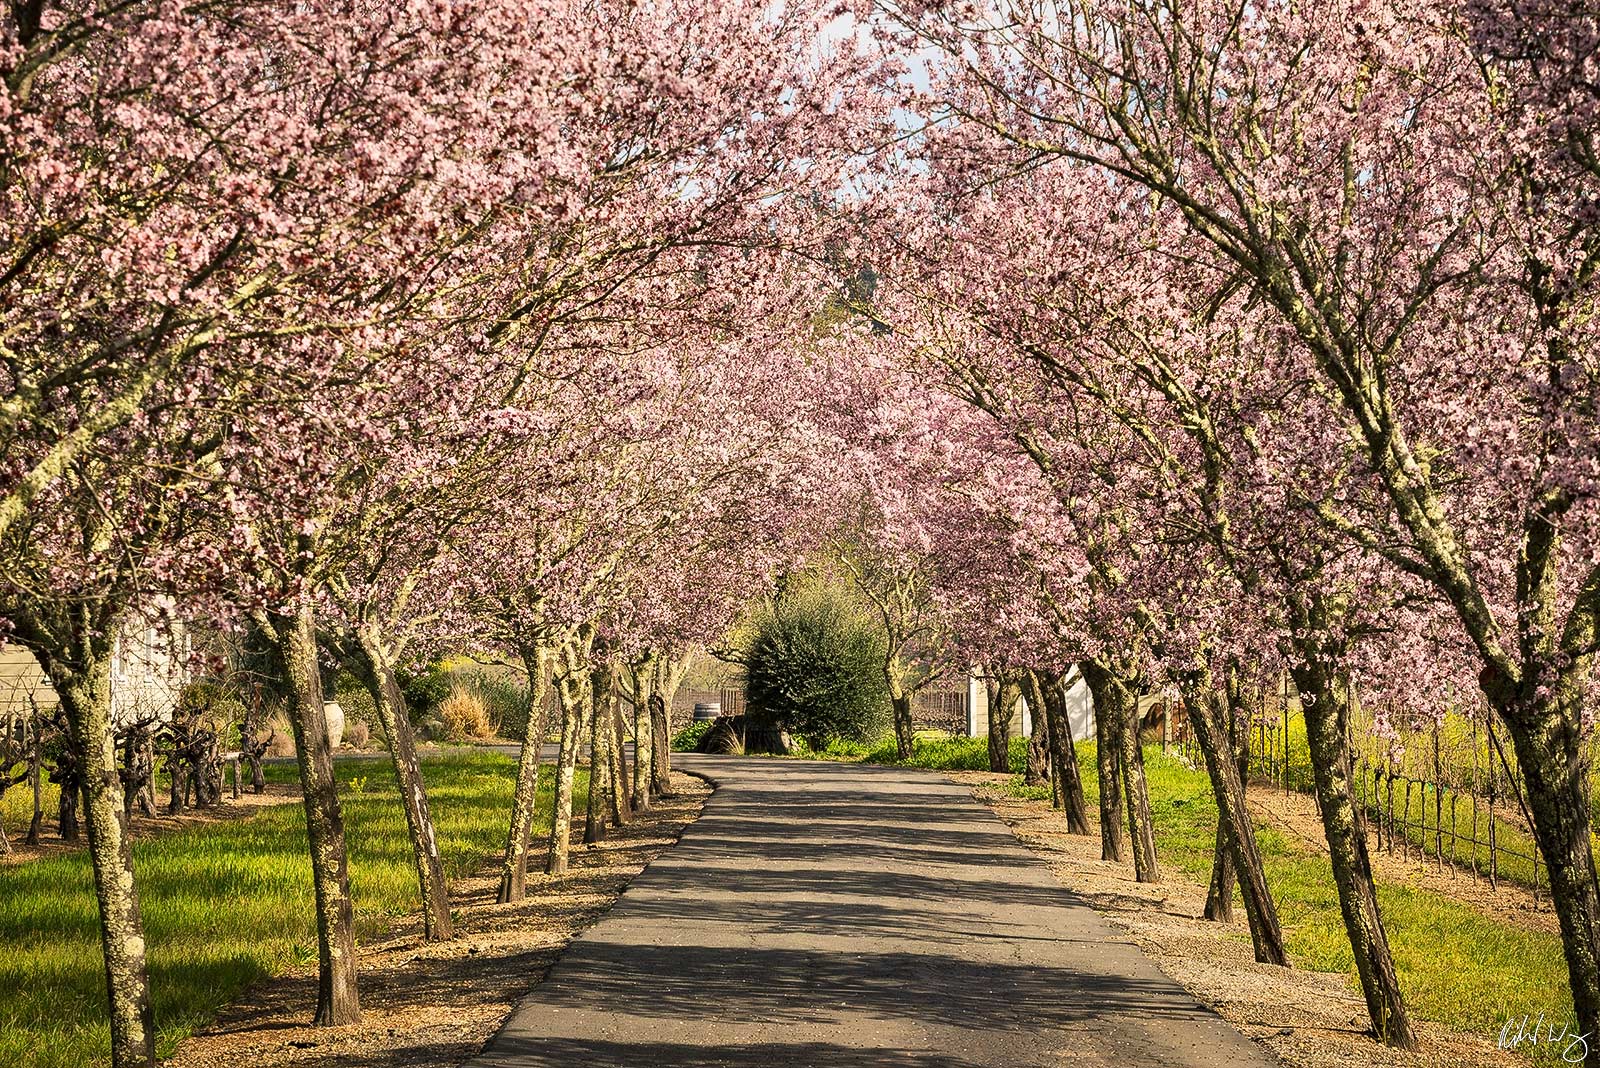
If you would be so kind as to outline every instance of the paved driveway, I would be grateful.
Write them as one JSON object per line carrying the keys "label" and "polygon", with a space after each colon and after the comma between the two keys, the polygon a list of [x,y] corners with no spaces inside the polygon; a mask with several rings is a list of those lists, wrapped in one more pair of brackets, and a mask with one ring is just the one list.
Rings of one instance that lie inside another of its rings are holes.
{"label": "paved driveway", "polygon": [[705,774],[719,783],[701,818],[627,889],[610,913],[576,941],[474,1064],[486,1068],[587,1068],[591,1066],[816,1066],[820,1068],[1105,1065],[1174,1068],[1264,1068],[1279,1062],[1197,1003],[1097,914],[1076,900],[966,789],[927,772],[833,763],[674,755],[678,766]]}

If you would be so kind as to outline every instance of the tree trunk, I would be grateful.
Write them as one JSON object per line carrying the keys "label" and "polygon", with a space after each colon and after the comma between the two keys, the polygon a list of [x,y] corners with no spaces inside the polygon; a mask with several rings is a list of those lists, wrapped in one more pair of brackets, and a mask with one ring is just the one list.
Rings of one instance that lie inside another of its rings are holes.
{"label": "tree trunk", "polygon": [[40,839],[43,821],[42,794],[42,725],[35,707],[31,725],[33,733],[29,777],[33,803],[33,809],[28,833],[25,840],[27,845],[36,846]]}
{"label": "tree trunk", "polygon": [[63,842],[77,842],[80,838],[79,807],[81,799],[81,788],[75,779],[61,784],[58,799],[58,835]]}
{"label": "tree trunk", "polygon": [[1017,692],[1015,684],[1003,675],[997,674],[985,679],[988,714],[987,734],[989,771],[999,773],[1010,772],[1009,752],[1011,708]]}
{"label": "tree trunk", "polygon": [[608,705],[610,678],[609,668],[602,662],[592,671],[589,728],[590,767],[584,836],[583,840],[586,845],[602,841],[606,835],[606,815],[611,787],[612,765],[610,748],[611,722],[611,711]]}
{"label": "tree trunk", "polygon": [[908,761],[914,756],[914,730],[912,712],[912,696],[904,691],[900,682],[897,659],[891,658],[885,661],[884,673],[891,702],[893,727],[896,744],[897,760]]}
{"label": "tree trunk", "polygon": [[536,818],[539,763],[547,727],[545,704],[547,667],[550,651],[546,646],[523,647],[521,655],[529,678],[529,709],[520,753],[507,841],[496,901],[503,904],[522,900],[525,896],[527,864],[533,826]]}
{"label": "tree trunk", "polygon": [[1226,826],[1220,815],[1215,841],[1213,862],[1203,914],[1204,920],[1226,924],[1233,922],[1233,891],[1236,880],[1232,853],[1227,845]]}
{"label": "tree trunk", "polygon": [[1104,699],[1085,673],[1094,705],[1096,737],[1096,765],[1100,832],[1102,840],[1102,860],[1123,862],[1125,841],[1122,825],[1122,796],[1120,768],[1120,748],[1113,712],[1102,703]]}
{"label": "tree trunk", "polygon": [[548,874],[558,875],[567,871],[570,842],[576,760],[580,744],[584,707],[588,699],[589,683],[586,670],[580,668],[570,650],[564,654],[567,661],[557,673],[557,689],[562,716],[554,806],[548,858],[546,868]]}
{"label": "tree trunk", "polygon": [[[1049,782],[1054,788],[1053,761],[1047,745],[1045,734],[1040,730],[1042,717],[1035,717],[1033,723],[1034,731],[1028,742],[1024,759],[1024,783],[1028,786],[1042,786]],[[1059,806],[1059,797],[1056,790],[1052,789],[1052,803]]]}
{"label": "tree trunk", "polygon": [[1130,698],[1128,705],[1130,716],[1123,735],[1123,751],[1119,759],[1123,780],[1130,833],[1132,839],[1136,881],[1143,883],[1160,882],[1160,874],[1154,838],[1143,752],[1137,721],[1136,702]]}
{"label": "tree trunk", "polygon": [[[1291,671],[1300,696],[1314,775],[1315,787],[1343,917],[1374,1031],[1381,1042],[1409,1050],[1416,1047],[1378,906],[1365,837],[1351,789],[1351,756],[1348,744],[1346,705],[1336,687],[1336,669],[1327,652],[1304,638],[1299,644],[1300,662]],[[1321,633],[1323,628],[1309,624],[1296,626],[1303,633]]]}
{"label": "tree trunk", "polygon": [[1052,807],[1061,807],[1059,758],[1052,741],[1049,723],[1049,711],[1043,696],[1044,688],[1036,670],[1029,668],[1020,672],[1020,685],[1032,718],[1032,732],[1025,761],[1025,784],[1035,786],[1042,785],[1048,780],[1052,787]]}
{"label": "tree trunk", "polygon": [[[1247,808],[1234,745],[1220,715],[1218,696],[1204,677],[1186,686],[1184,694],[1190,723],[1203,754],[1219,811],[1219,840],[1230,863],[1214,866],[1214,887],[1220,910],[1231,914],[1232,884],[1236,876],[1250,927],[1257,962],[1287,966],[1287,956],[1276,908],[1265,876],[1264,867]],[[1212,903],[1208,894],[1207,918],[1212,920]]]}
{"label": "tree trunk", "polygon": [[292,620],[275,621],[272,647],[285,687],[298,757],[311,860],[319,945],[319,993],[314,1023],[322,1027],[359,1022],[360,1017],[352,901],[349,892],[348,859],[318,661],[318,650],[311,608],[303,606]]}
{"label": "tree trunk", "polygon": [[1059,783],[1063,810],[1069,833],[1087,835],[1091,833],[1087,819],[1087,806],[1076,754],[1061,676],[1045,676],[1038,681],[1042,703],[1047,711],[1047,727],[1056,763],[1056,777]]}
{"label": "tree trunk", "polygon": [[652,735],[652,759],[650,771],[651,790],[657,799],[667,799],[674,796],[670,783],[670,718],[667,704],[659,692],[653,692],[649,700]]}
{"label": "tree trunk", "polygon": [[667,798],[674,796],[671,786],[671,711],[679,688],[687,671],[690,660],[688,654],[676,659],[665,657],[658,661],[655,691],[658,703],[653,719],[657,730],[656,743],[653,747],[656,762],[652,769],[653,786],[658,797]]}
{"label": "tree trunk", "polygon": [[[1237,877],[1232,854],[1227,847],[1224,828],[1220,820],[1207,899],[1203,917],[1214,922],[1231,923],[1233,918],[1232,896]],[[1227,739],[1235,757],[1242,799],[1248,800],[1248,746],[1250,714],[1247,709],[1243,721],[1239,715],[1245,704],[1244,691],[1236,672],[1230,669],[1227,687],[1228,700]],[[1194,729],[1191,723],[1191,738]]]}
{"label": "tree trunk", "polygon": [[612,822],[619,827],[631,823],[633,816],[629,789],[630,779],[624,742],[625,734],[625,723],[613,677],[613,683],[608,698],[609,709],[607,713],[611,737],[609,746],[610,760],[610,779],[609,805]]}
{"label": "tree trunk", "polygon": [[1559,695],[1543,698],[1532,683],[1528,693],[1490,685],[1484,688],[1508,729],[1523,778],[1535,839],[1548,870],[1551,900],[1558,917],[1573,996],[1577,1031],[1590,1034],[1588,1066],[1600,1065],[1600,1005],[1600,904],[1591,839],[1588,750],[1580,727],[1583,702],[1581,693],[1563,710]]}
{"label": "tree trunk", "polygon": [[[113,1066],[155,1066],[155,1037],[140,903],[134,876],[132,846],[124,813],[110,705],[110,655],[80,649],[76,670],[47,655],[41,657],[67,713],[85,800],[89,850],[99,911],[109,1008]],[[77,794],[77,786],[63,784],[63,796]]]}
{"label": "tree trunk", "polygon": [[1095,701],[1097,725],[1104,723],[1108,741],[1115,749],[1137,881],[1144,883],[1160,881],[1160,874],[1156,854],[1137,718],[1137,701],[1127,685],[1112,671],[1093,661],[1085,661],[1081,668]]}
{"label": "tree trunk", "polygon": [[632,670],[635,751],[631,784],[631,800],[634,811],[643,812],[648,809],[652,793],[652,780],[655,761],[653,752],[656,733],[651,706],[654,695],[654,656],[643,658]]}
{"label": "tree trunk", "polygon": [[169,815],[181,813],[185,806],[185,798],[188,792],[188,773],[181,754],[182,740],[174,733],[172,751],[168,757],[167,764],[169,776],[169,798],[166,811]]}
{"label": "tree trunk", "polygon": [[361,674],[370,693],[378,719],[387,738],[406,819],[421,896],[425,941],[444,941],[453,936],[449,899],[425,786],[419,763],[406,700],[379,634],[364,627],[356,635],[355,649]]}

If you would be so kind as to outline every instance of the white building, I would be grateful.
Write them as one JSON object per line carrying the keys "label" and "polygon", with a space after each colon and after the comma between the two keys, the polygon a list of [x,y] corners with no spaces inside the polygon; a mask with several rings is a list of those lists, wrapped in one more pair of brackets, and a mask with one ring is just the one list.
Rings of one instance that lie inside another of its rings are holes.
{"label": "white building", "polygon": [[[143,719],[169,721],[185,685],[190,681],[188,636],[181,626],[160,626],[148,620],[135,619],[124,626],[114,646],[110,676],[110,691],[113,721],[119,725]],[[30,651],[13,641],[0,649],[0,719],[31,714],[34,707],[47,712],[59,705],[59,699],[43,669]]]}
{"label": "white building", "polygon": [[[1079,742],[1094,736],[1095,726],[1092,698],[1087,685],[1079,672],[1073,669],[1063,681],[1068,722],[1073,742]],[[973,674],[968,678],[967,721],[967,733],[969,737],[987,736],[989,720],[987,688],[981,675]],[[1018,701],[1010,723],[1012,736],[1031,737],[1033,730],[1033,717],[1025,696]]]}

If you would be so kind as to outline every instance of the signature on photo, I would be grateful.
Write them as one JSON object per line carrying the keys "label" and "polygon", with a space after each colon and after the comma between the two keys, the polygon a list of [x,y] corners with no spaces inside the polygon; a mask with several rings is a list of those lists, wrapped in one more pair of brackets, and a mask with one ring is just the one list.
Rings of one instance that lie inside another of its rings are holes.
{"label": "signature on photo", "polygon": [[1542,1045],[1559,1048],[1561,1059],[1567,1063],[1581,1063],[1588,1057],[1590,1033],[1579,1033],[1569,1024],[1563,1024],[1558,1030],[1555,1024],[1547,1021],[1543,1012],[1534,1017],[1527,1015],[1507,1018],[1498,1036],[1498,1048],[1505,1050],[1514,1050],[1526,1046],[1530,1049]]}

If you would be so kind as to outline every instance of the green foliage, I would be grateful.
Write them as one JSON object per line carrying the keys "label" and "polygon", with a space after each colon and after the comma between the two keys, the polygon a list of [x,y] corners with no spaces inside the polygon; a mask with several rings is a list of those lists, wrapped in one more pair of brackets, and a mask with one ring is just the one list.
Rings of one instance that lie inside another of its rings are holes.
{"label": "green foliage", "polygon": [[842,592],[824,584],[789,594],[755,620],[745,651],[746,713],[755,722],[783,729],[805,740],[812,749],[823,749],[835,740],[873,742],[886,731],[891,713],[883,674],[883,636]]}
{"label": "green foliage", "polygon": [[428,665],[420,672],[414,673],[404,669],[397,670],[396,675],[407,703],[411,720],[414,725],[420,725],[437,715],[437,707],[450,693],[452,686],[451,674],[442,663],[436,661]]}
{"label": "green foliage", "polygon": [[706,720],[698,720],[690,723],[674,735],[671,741],[671,750],[681,752],[690,752],[694,751],[703,737],[712,727],[714,721]]}
{"label": "green foliage", "polygon": [[[315,959],[316,940],[303,812],[297,803],[266,808],[249,818],[209,824],[137,840],[135,858],[150,954],[151,982],[161,1056],[169,1056],[177,1042],[208,1023],[250,984]],[[34,1068],[67,1068],[109,1062],[109,1045],[99,931],[88,856],[75,852],[0,868],[0,1064]],[[361,762],[339,762],[359,939],[370,941],[382,935],[396,919],[419,909],[416,879],[403,812],[393,780]],[[423,769],[447,877],[470,875],[503,846],[515,762],[497,753],[472,752],[423,759]],[[541,780],[541,828],[548,831],[553,777]],[[270,765],[272,781],[295,781],[294,765]],[[586,781],[580,772],[577,810],[586,804]]]}
{"label": "green foliage", "polygon": [[184,686],[178,695],[177,712],[181,717],[200,716],[217,731],[226,747],[237,743],[236,727],[244,718],[246,709],[232,689],[210,682],[193,682]]}
{"label": "green foliage", "polygon": [[339,703],[345,714],[347,724],[358,720],[367,724],[371,730],[378,731],[379,723],[375,706],[370,692],[364,683],[349,671],[341,671],[334,677],[333,698]]}
{"label": "green foliage", "polygon": [[[987,739],[948,735],[941,732],[925,732],[913,739],[913,755],[908,761],[899,760],[893,737],[882,738],[870,744],[835,739],[823,748],[807,746],[790,754],[802,759],[830,759],[944,770],[986,771],[988,767]],[[1021,776],[1026,766],[1027,738],[1011,738],[1009,745],[1008,762],[1012,774]]]}
{"label": "green foliage", "polygon": [[527,731],[530,696],[528,688],[515,678],[479,671],[457,676],[459,681],[475,691],[482,701],[499,737],[519,742],[523,741]]}

